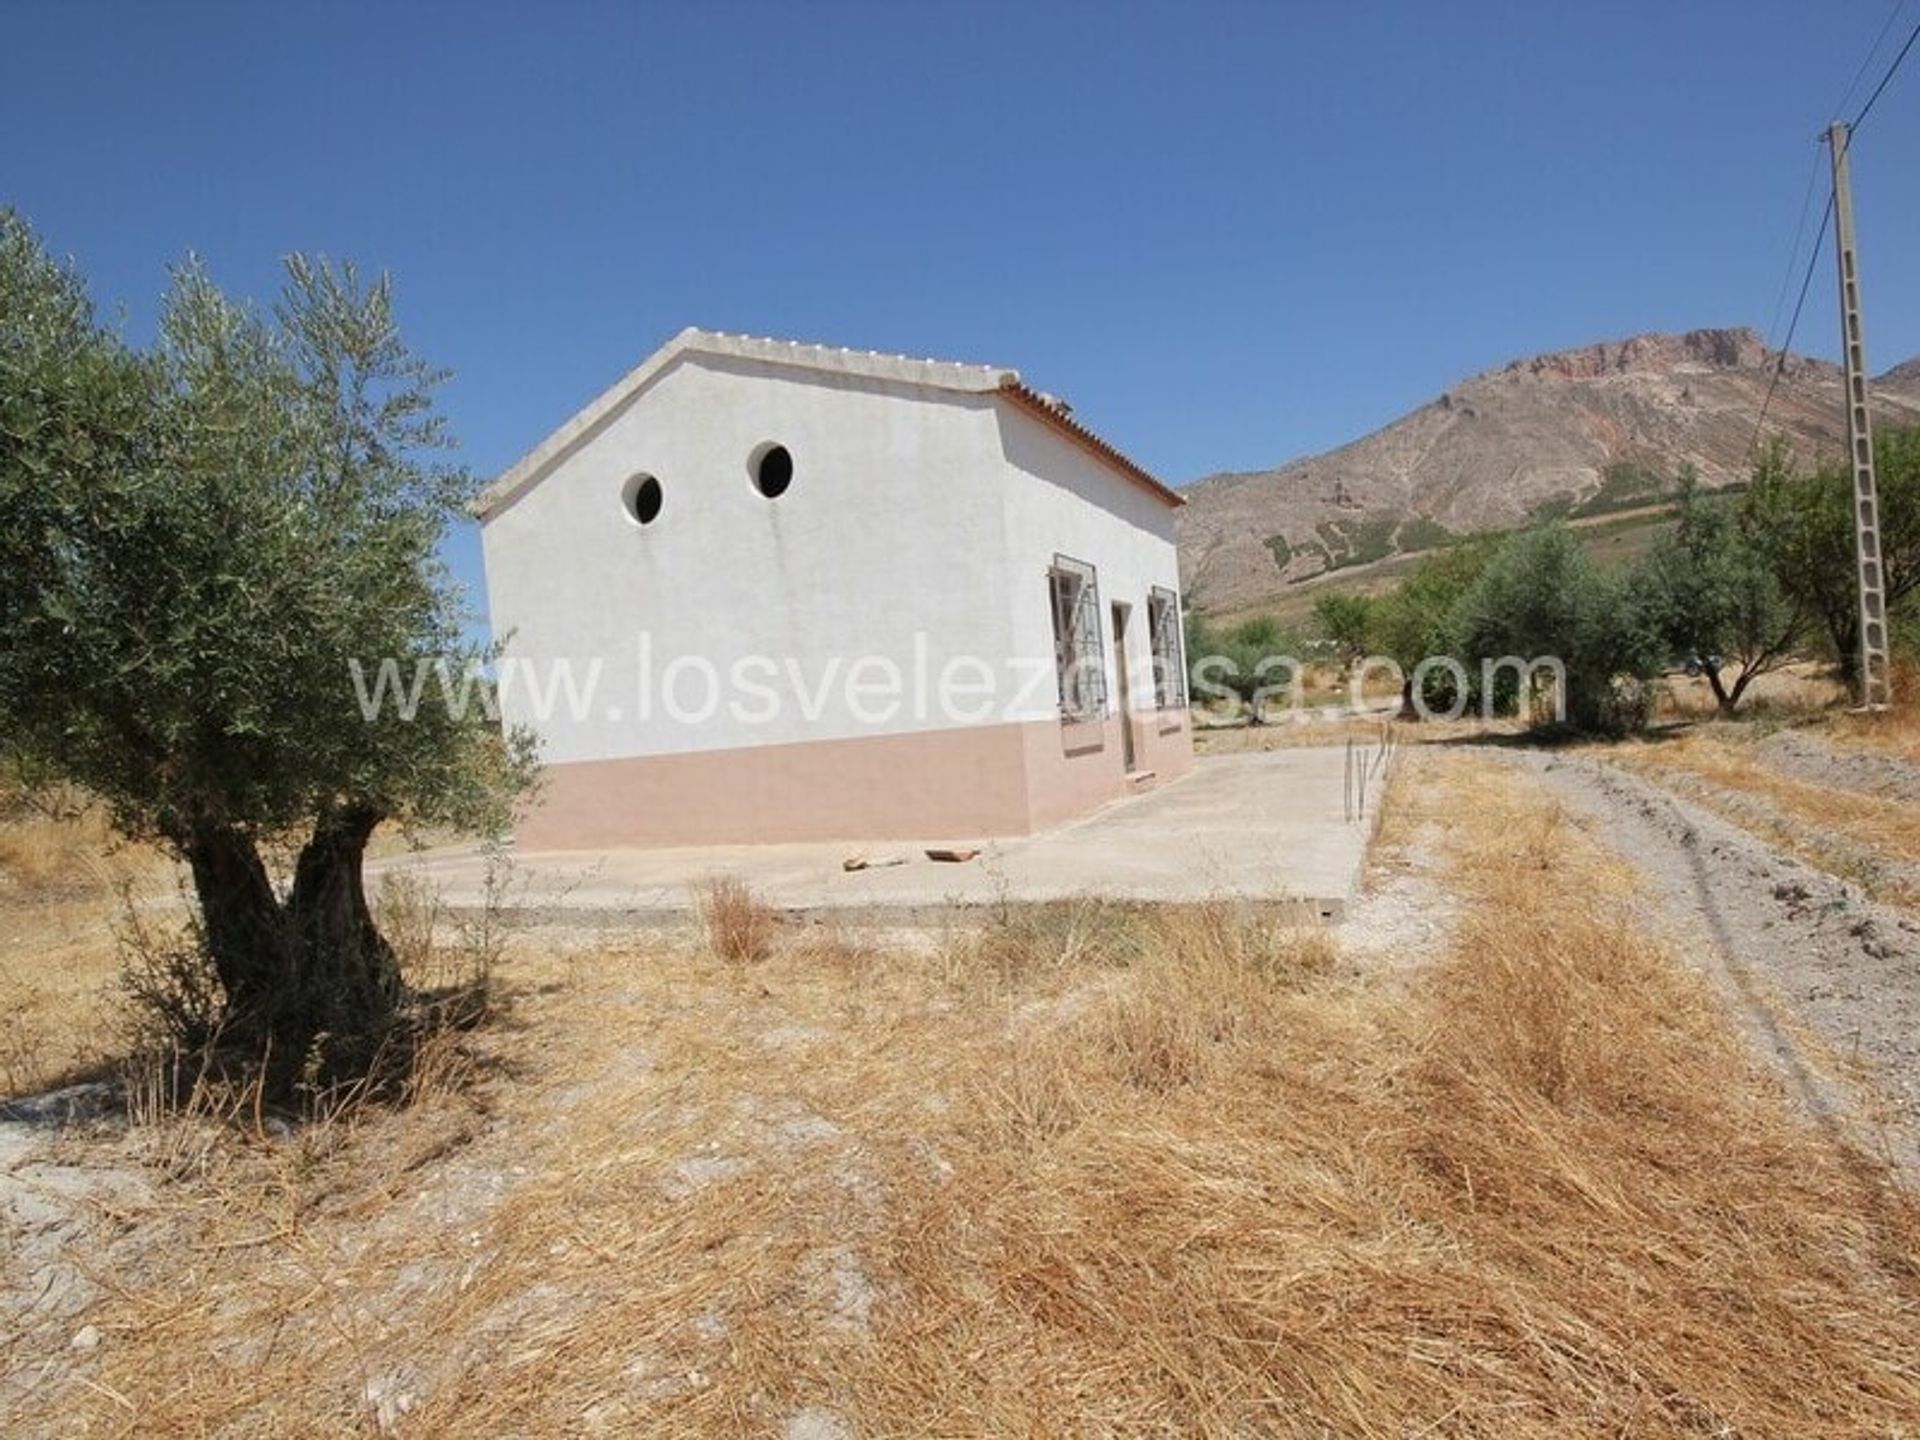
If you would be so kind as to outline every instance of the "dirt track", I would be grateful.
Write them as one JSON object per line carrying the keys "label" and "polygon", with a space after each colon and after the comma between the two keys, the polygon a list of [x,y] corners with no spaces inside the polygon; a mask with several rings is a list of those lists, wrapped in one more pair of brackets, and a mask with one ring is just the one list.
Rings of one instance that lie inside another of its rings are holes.
{"label": "dirt track", "polygon": [[1861,794],[1920,803],[1920,767],[1892,755],[1837,747],[1816,733],[1804,730],[1790,729],[1776,732],[1759,742],[1758,750],[1768,765],[1790,777],[1820,785]]}
{"label": "dirt track", "polygon": [[1657,783],[1588,757],[1507,751],[1512,762],[1538,774],[1619,853],[1645,873],[1655,915],[1714,977],[1738,1021],[1808,1113],[1920,1176],[1920,921],[1900,910],[1871,902],[1854,886],[1807,865]]}

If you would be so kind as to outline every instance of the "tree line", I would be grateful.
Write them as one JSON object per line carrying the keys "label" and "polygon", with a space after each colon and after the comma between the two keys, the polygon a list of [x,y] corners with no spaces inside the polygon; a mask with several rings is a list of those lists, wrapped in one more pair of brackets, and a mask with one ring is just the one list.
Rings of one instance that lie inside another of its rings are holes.
{"label": "tree line", "polygon": [[[1403,710],[1414,715],[1416,682],[1428,712],[1449,712],[1462,701],[1508,712],[1525,707],[1525,695],[1478,693],[1483,663],[1508,656],[1559,658],[1565,673],[1562,724],[1587,733],[1620,733],[1644,726],[1651,713],[1653,680],[1678,665],[1704,675],[1723,713],[1735,714],[1756,679],[1799,657],[1825,657],[1851,689],[1860,683],[1852,475],[1844,463],[1799,464],[1784,440],[1775,439],[1758,455],[1749,484],[1737,494],[1705,491],[1691,466],[1683,468],[1672,525],[1639,561],[1610,569],[1596,564],[1574,529],[1559,520],[1511,533],[1467,538],[1425,555],[1397,588],[1379,597],[1329,590],[1314,602],[1314,639],[1348,665],[1367,655],[1389,658],[1403,671]],[[1874,436],[1885,585],[1896,648],[1911,658],[1920,645],[1920,427],[1888,427]],[[1229,685],[1250,699],[1262,656],[1306,649],[1273,620],[1257,619],[1224,629],[1193,613],[1187,638],[1195,688],[1229,674]],[[1452,657],[1465,672],[1470,694],[1459,694],[1459,670],[1432,665],[1417,682],[1414,673],[1429,657]],[[1199,667],[1211,655],[1229,662],[1204,676]]]}

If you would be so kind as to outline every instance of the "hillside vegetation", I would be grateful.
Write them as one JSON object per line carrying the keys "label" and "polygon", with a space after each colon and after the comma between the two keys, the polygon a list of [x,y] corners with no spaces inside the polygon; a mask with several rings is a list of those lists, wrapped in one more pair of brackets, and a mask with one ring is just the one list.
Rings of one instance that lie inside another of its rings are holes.
{"label": "hillside vegetation", "polygon": [[[1608,502],[1621,512],[1573,522],[1553,513],[1527,529],[1484,533],[1378,567],[1363,586],[1347,587],[1329,579],[1301,593],[1311,610],[1221,619],[1202,608],[1190,609],[1187,642],[1193,693],[1202,703],[1217,704],[1229,693],[1253,704],[1257,719],[1290,657],[1337,657],[1347,666],[1383,664],[1403,681],[1403,714],[1540,713],[1542,699],[1553,701],[1549,719],[1583,731],[1637,730],[1651,714],[1654,678],[1677,665],[1703,676],[1723,711],[1733,713],[1755,680],[1809,654],[1833,661],[1841,681],[1863,696],[1851,473],[1839,463],[1801,469],[1783,437],[1764,446],[1748,480],[1709,493],[1690,465],[1681,472],[1676,500],[1657,508],[1628,508],[1656,484],[1656,476],[1618,474]],[[1879,537],[1895,657],[1912,661],[1920,629],[1920,427],[1882,427],[1873,438],[1881,501]],[[1515,657],[1548,662],[1560,671],[1547,692],[1495,681],[1492,669]]]}
{"label": "hillside vegetation", "polygon": [[[1546,518],[1592,518],[1671,499],[1682,464],[1691,464],[1709,490],[1738,484],[1750,471],[1756,421],[1770,387],[1767,429],[1784,437],[1803,464],[1843,452],[1842,384],[1836,366],[1805,357],[1786,355],[1778,387],[1771,385],[1781,358],[1754,331],[1737,329],[1640,336],[1522,360],[1458,383],[1432,402],[1351,444],[1269,470],[1209,476],[1188,487],[1179,525],[1183,578],[1196,602],[1220,614],[1283,606],[1292,585],[1432,547],[1453,536],[1515,527]],[[1920,419],[1920,366],[1911,362],[1889,369],[1873,383],[1878,424],[1910,424]]]}

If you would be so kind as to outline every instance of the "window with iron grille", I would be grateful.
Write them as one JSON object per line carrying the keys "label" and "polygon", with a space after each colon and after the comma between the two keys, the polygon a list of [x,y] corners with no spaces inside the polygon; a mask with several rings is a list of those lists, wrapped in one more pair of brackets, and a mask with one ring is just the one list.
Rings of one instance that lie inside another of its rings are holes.
{"label": "window with iron grille", "polygon": [[1100,605],[1095,567],[1057,554],[1048,576],[1060,709],[1063,720],[1101,719],[1106,714],[1107,688],[1101,645]]}
{"label": "window with iron grille", "polygon": [[1161,710],[1181,708],[1186,704],[1186,679],[1178,596],[1171,590],[1155,586],[1149,593],[1148,614],[1149,637],[1152,650],[1156,706]]}

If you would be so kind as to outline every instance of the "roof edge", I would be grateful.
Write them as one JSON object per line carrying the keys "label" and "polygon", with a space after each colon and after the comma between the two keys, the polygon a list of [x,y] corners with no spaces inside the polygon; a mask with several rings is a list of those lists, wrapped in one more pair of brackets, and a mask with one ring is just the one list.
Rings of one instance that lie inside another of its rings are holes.
{"label": "roof edge", "polygon": [[1015,370],[989,365],[966,364],[725,333],[687,326],[585,406],[481,491],[468,506],[469,513],[483,522],[536,484],[554,464],[605,424],[676,360],[688,355],[710,355],[960,393],[997,394],[1082,447],[1171,508],[1185,506],[1185,498],[1071,416],[1062,406],[1027,386]]}
{"label": "roof edge", "polygon": [[1185,497],[1166,485],[1137,463],[1075,419],[1056,403],[1022,383],[1016,374],[999,387],[999,393],[1024,412],[1033,416],[1078,444],[1118,471],[1129,480],[1172,508],[1182,508],[1187,503]]}

